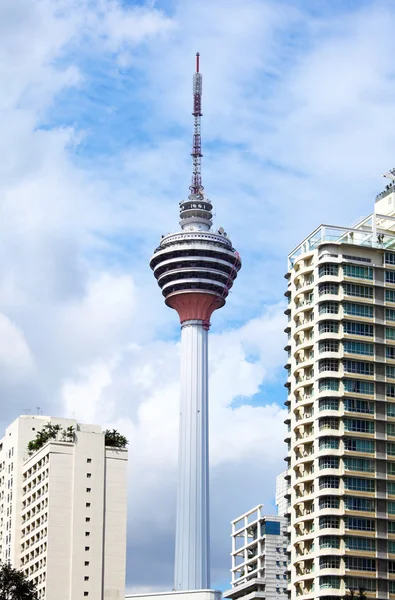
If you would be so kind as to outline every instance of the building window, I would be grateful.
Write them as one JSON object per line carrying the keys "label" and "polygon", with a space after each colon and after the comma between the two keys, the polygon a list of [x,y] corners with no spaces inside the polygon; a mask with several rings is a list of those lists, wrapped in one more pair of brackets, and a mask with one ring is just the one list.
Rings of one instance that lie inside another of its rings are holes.
{"label": "building window", "polygon": [[340,567],[340,557],[328,556],[322,556],[324,557],[320,557],[320,569],[339,569]]}
{"label": "building window", "polygon": [[395,271],[385,271],[385,281],[386,283],[395,284]]}
{"label": "building window", "polygon": [[343,321],[343,329],[345,334],[349,334],[353,335],[373,337],[373,325],[369,324],[350,321]]}
{"label": "building window", "polygon": [[325,529],[329,528],[334,529],[338,529],[339,527],[339,522],[340,524],[339,518],[328,515],[329,516],[324,516],[319,518],[319,528],[321,529]]}
{"label": "building window", "polygon": [[388,417],[395,417],[395,403],[391,402],[386,404],[386,412]]}
{"label": "building window", "polygon": [[322,509],[338,509],[339,507],[339,498],[336,496],[322,496],[319,500],[319,508]]}
{"label": "building window", "polygon": [[386,335],[386,339],[393,340],[395,340],[395,330],[394,328],[386,327],[385,331]]}
{"label": "building window", "polygon": [[360,491],[365,492],[375,492],[375,480],[371,479],[367,479],[355,477],[344,477],[344,485],[346,490]]}
{"label": "building window", "polygon": [[323,302],[319,304],[319,315],[326,314],[338,314],[339,304],[336,302],[330,301],[326,301],[328,302]]}
{"label": "building window", "polygon": [[[319,323],[319,332],[320,334],[329,333],[338,333],[339,327],[339,325],[337,321],[323,321]],[[395,335],[394,338],[395,340]]]}
{"label": "building window", "polygon": [[375,520],[371,519],[360,518],[352,517],[345,517],[345,527],[349,529],[361,531],[375,531]]}
{"label": "building window", "polygon": [[355,354],[359,354],[364,355],[373,356],[374,352],[374,346],[373,344],[355,341],[350,340],[346,340],[343,342],[344,350],[345,352]]}
{"label": "building window", "polygon": [[361,551],[376,551],[376,540],[369,538],[347,536],[343,539],[345,539],[345,545],[347,549]]}
{"label": "building window", "polygon": [[[373,306],[366,304],[362,304],[347,302],[343,302],[343,310],[345,315],[360,316],[366,318],[373,318]],[[390,309],[385,309],[388,310]]]}
{"label": "building window", "polygon": [[388,514],[394,515],[395,513],[395,502],[393,501],[388,501],[387,510],[388,510]]}
{"label": "building window", "polygon": [[334,437],[330,437],[326,436],[319,439],[319,450],[328,449],[338,449],[339,447],[339,439]]}
{"label": "building window", "polygon": [[375,461],[370,459],[361,458],[355,457],[344,457],[344,463],[345,469],[349,470],[365,472],[375,472]]}
{"label": "building window", "polygon": [[[369,395],[374,395],[374,383],[372,382],[353,379],[344,379],[343,382],[345,391],[348,392]],[[395,396],[395,385],[394,387],[394,398]]]}
{"label": "building window", "polygon": [[90,532],[89,531],[85,531],[85,537],[86,537],[90,536]]}
{"label": "building window", "polygon": [[339,342],[335,340],[327,339],[329,340],[324,340],[319,342],[319,353],[328,352],[338,352],[339,348]]}
{"label": "building window", "polygon": [[360,497],[355,497],[345,496],[345,506],[347,510],[360,511],[370,512],[374,512],[375,508],[375,504],[373,499]]}
{"label": "building window", "polygon": [[339,361],[334,359],[324,359],[319,362],[319,371],[320,373],[326,371],[332,371],[337,372],[339,369]]}
{"label": "building window", "polygon": [[344,407],[345,411],[349,412],[353,412],[367,414],[374,414],[375,407],[374,402],[369,401],[355,398],[344,398]]}
{"label": "building window", "polygon": [[366,591],[376,591],[376,578],[349,577],[345,577],[345,582],[346,588],[350,590],[354,590],[358,592],[359,589],[362,588]]}
{"label": "building window", "polygon": [[89,594],[89,592],[88,591],[84,591],[84,596],[88,596]]}
{"label": "building window", "polygon": [[84,564],[84,566],[89,566],[90,562],[89,564],[89,561],[85,561]]}
{"label": "building window", "polygon": [[387,252],[385,252],[385,264],[388,264],[395,265],[395,253]]}
{"label": "building window", "polygon": [[337,411],[339,408],[339,399],[335,397],[325,397],[320,399],[319,400],[319,411],[326,410],[332,410]]}
{"label": "building window", "polygon": [[319,578],[320,584],[320,589],[330,588],[339,589],[340,589],[340,578],[336,576],[323,576]]}
{"label": "building window", "polygon": [[338,274],[338,265],[336,264],[328,263],[324,263],[319,266],[319,277],[328,276],[337,276]]}
{"label": "building window", "polygon": [[92,463],[92,459],[91,458],[87,458],[87,463]]}
{"label": "building window", "polygon": [[395,423],[387,423],[386,425],[387,435],[392,436],[390,437],[395,437]]}
{"label": "building window", "polygon": [[339,428],[339,419],[335,417],[323,417],[319,419],[319,430],[322,431],[327,429],[338,430]]}
{"label": "building window", "polygon": [[89,502],[86,503],[86,508],[90,508],[91,507],[91,503]]}
{"label": "building window", "polygon": [[388,540],[388,553],[395,554],[395,541]]}
{"label": "building window", "polygon": [[319,285],[318,291],[319,295],[320,296],[328,294],[338,295],[339,286],[338,284],[330,282],[326,282]]}
{"label": "building window", "polygon": [[395,521],[388,520],[388,533],[392,533],[391,534],[395,533]]}
{"label": "building window", "polygon": [[340,545],[340,542],[338,537],[334,536],[323,536],[319,538],[319,541],[320,549],[331,548],[335,548],[339,549]]}
{"label": "building window", "polygon": [[86,492],[89,493],[91,492],[91,488],[86,488]]}
{"label": "building window", "polygon": [[360,438],[344,438],[344,446],[345,450],[354,452],[371,453],[375,453],[375,442],[372,440]]}
{"label": "building window", "polygon": [[373,280],[373,267],[367,267],[349,264],[345,264],[343,267],[343,272],[344,276]]}
{"label": "building window", "polygon": [[319,489],[338,489],[339,487],[339,478],[334,476],[325,476],[319,478]]}
{"label": "building window", "polygon": [[374,421],[368,421],[359,419],[344,418],[344,427],[345,431],[351,431],[365,433],[374,433]]}
{"label": "building window", "polygon": [[395,309],[386,308],[385,312],[386,314],[386,320],[393,321],[395,321]]}
{"label": "building window", "polygon": [[339,382],[337,379],[329,378],[324,378],[319,381],[319,392],[324,391],[338,391],[339,389]]}
{"label": "building window", "polygon": [[90,517],[86,517],[85,520],[85,522],[90,522],[91,518]]}
{"label": "building window", "polygon": [[345,565],[346,569],[361,571],[376,571],[376,561],[375,559],[355,557],[345,556]]}
{"label": "building window", "polygon": [[344,290],[344,294],[350,296],[357,297],[361,297],[371,299],[373,298],[373,287],[347,283],[343,285]]}
{"label": "building window", "polygon": [[89,546],[85,546],[85,551],[89,551],[90,549],[90,547]]}
{"label": "building window", "polygon": [[89,576],[84,576],[84,581],[89,581]]}
{"label": "building window", "polygon": [[86,476],[87,474],[87,478],[91,478],[91,473],[87,473]]}
{"label": "building window", "polygon": [[319,458],[319,468],[320,470],[325,469],[335,469],[339,468],[339,458],[336,456],[325,456]]}
{"label": "building window", "polygon": [[386,289],[385,292],[385,298],[386,302],[388,302],[395,303],[395,290],[390,289]]}
{"label": "building window", "polygon": [[353,373],[372,376],[374,373],[374,365],[371,363],[360,361],[348,360],[344,360],[344,371],[347,373]]}

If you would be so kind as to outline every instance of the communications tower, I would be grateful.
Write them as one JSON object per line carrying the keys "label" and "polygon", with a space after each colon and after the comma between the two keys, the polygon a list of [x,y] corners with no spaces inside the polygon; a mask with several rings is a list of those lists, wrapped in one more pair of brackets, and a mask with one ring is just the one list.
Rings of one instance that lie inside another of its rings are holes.
{"label": "communications tower", "polygon": [[177,311],[181,322],[181,392],[179,446],[179,464],[175,561],[175,590],[189,590],[210,589],[209,560],[209,476],[208,431],[208,332],[212,313],[223,306],[241,265],[240,257],[233,247],[231,241],[222,228],[217,231],[212,230],[212,202],[205,197],[201,174],[201,110],[202,76],[199,70],[199,53],[196,57],[196,71],[193,78],[193,108],[194,126],[192,151],[193,165],[192,181],[188,200],[180,202],[180,222],[181,230],[163,237],[152,257],[150,263],[167,305]]}

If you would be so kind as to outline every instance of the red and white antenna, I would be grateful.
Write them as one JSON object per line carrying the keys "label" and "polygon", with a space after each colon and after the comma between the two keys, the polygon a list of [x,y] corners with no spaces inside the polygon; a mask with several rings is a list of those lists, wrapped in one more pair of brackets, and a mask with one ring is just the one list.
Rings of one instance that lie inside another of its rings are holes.
{"label": "red and white antenna", "polygon": [[191,194],[202,194],[203,190],[201,172],[201,160],[202,156],[201,141],[201,119],[202,115],[201,108],[202,86],[202,76],[199,70],[200,66],[199,64],[200,54],[196,53],[196,71],[193,77],[193,108],[194,126],[192,150],[191,154],[193,161],[193,167],[192,180],[190,188]]}

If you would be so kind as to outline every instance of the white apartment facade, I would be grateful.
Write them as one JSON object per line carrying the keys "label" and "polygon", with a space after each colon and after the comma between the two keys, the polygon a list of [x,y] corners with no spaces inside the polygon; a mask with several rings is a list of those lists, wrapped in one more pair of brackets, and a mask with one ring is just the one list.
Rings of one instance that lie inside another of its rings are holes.
{"label": "white apartment facade", "polygon": [[288,320],[287,364],[288,448],[287,498],[290,502],[290,599],[305,600],[343,598],[349,590],[363,587],[368,598],[395,599],[395,180],[376,199],[374,213],[351,228],[321,225],[290,254],[287,274]]}
{"label": "white apartment facade", "polygon": [[224,598],[250,600],[257,598],[268,600],[287,600],[288,577],[287,570],[287,551],[288,539],[287,534],[288,520],[282,516],[269,516],[264,514],[263,505],[259,505],[232,521],[232,548],[231,589],[224,593]]}
{"label": "white apartment facade", "polygon": [[[12,565],[23,570],[28,577],[36,583],[40,600],[76,600],[83,597],[92,600],[122,600],[125,593],[127,476],[127,450],[106,447],[104,435],[99,426],[79,424],[76,420],[39,416],[21,416],[8,427],[0,444],[0,556],[2,561],[10,561]],[[47,423],[60,426],[59,435],[28,455],[27,445]],[[66,435],[67,428],[72,428],[73,433]]]}

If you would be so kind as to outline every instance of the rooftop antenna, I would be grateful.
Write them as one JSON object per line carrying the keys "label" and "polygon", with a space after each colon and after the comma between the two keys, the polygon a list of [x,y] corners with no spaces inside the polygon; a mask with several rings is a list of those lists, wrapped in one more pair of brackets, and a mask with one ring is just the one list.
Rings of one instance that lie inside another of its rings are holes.
{"label": "rooftop antenna", "polygon": [[37,411],[38,416],[39,415],[41,414],[41,415],[43,414],[40,406],[38,406],[36,407]]}
{"label": "rooftop antenna", "polygon": [[395,181],[395,168],[384,174],[383,173],[383,177],[387,178],[393,181]]}
{"label": "rooftop antenna", "polygon": [[201,173],[201,160],[202,156],[201,141],[201,119],[202,115],[201,108],[202,86],[202,76],[200,72],[200,54],[196,53],[196,71],[193,77],[193,109],[194,125],[192,151],[191,154],[193,161],[193,167],[192,180],[190,190],[192,195],[203,195],[203,189]]}
{"label": "rooftop antenna", "polygon": [[23,408],[22,411],[23,409],[23,414],[29,414],[31,413],[31,409],[29,408]]}

